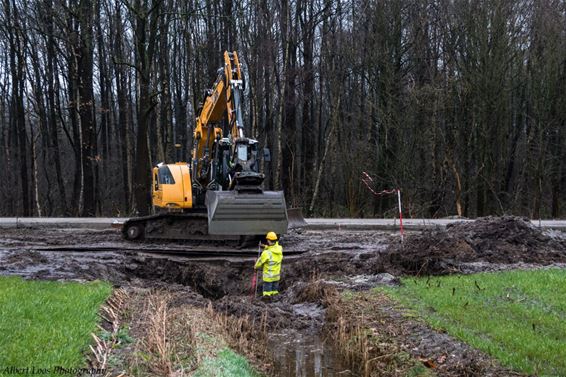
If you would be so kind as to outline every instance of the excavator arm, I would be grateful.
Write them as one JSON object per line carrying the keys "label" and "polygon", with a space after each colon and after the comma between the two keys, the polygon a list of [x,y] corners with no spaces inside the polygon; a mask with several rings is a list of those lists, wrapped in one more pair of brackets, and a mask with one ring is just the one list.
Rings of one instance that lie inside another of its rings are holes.
{"label": "excavator arm", "polygon": [[194,135],[193,159],[200,160],[204,158],[212,149],[214,141],[218,140],[222,137],[223,131],[221,125],[223,119],[226,113],[228,119],[230,134],[239,137],[243,137],[244,126],[241,105],[241,99],[243,88],[243,81],[239,61],[236,52],[229,53],[227,50],[224,54],[224,68],[219,70],[219,74],[212,88],[207,91],[199,116],[197,117]]}
{"label": "excavator arm", "polygon": [[226,102],[226,89],[224,77],[224,72],[220,72],[214,84],[212,89],[208,90],[199,115],[196,120],[196,124],[193,135],[192,162],[192,171],[195,185],[207,185],[211,182],[209,169],[211,162],[211,155],[214,144],[214,142],[222,138],[222,129],[221,125],[227,105]]}
{"label": "excavator arm", "polygon": [[243,78],[237,53],[235,51],[231,53],[227,52],[224,53],[225,67],[225,73],[227,81],[229,85],[226,90],[227,99],[227,110],[231,134],[234,137],[244,137],[244,126],[241,105],[242,92],[244,89],[244,85]]}
{"label": "excavator arm", "polygon": [[[194,131],[194,143],[192,157],[192,167],[196,189],[219,189],[228,190],[232,189],[261,191],[261,185],[265,176],[259,172],[257,141],[245,137],[242,107],[242,101],[244,86],[243,76],[237,53],[225,51],[224,56],[224,67],[220,70],[217,78],[212,88],[206,94]],[[222,130],[222,122],[226,117],[228,125],[226,130]]]}

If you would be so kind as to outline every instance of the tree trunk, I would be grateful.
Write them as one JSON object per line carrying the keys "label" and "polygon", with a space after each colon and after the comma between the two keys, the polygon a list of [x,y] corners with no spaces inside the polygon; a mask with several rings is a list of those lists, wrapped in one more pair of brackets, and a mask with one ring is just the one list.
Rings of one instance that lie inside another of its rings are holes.
{"label": "tree trunk", "polygon": [[83,207],[81,212],[81,216],[95,216],[96,208],[96,185],[94,169],[96,164],[96,136],[94,112],[93,79],[93,4],[92,0],[81,0],[79,6],[79,24],[80,32],[78,52],[79,108],[81,136],[82,142],[81,146],[82,152],[83,190]]}
{"label": "tree trunk", "polygon": [[150,171],[151,167],[148,143],[148,134],[149,124],[155,104],[151,95],[151,86],[150,77],[155,49],[156,40],[158,32],[157,24],[161,0],[153,0],[150,9],[145,1],[142,6],[142,0],[136,0],[136,7],[135,17],[136,21],[135,36],[136,61],[138,77],[139,96],[138,111],[138,129],[136,141],[136,158],[134,170],[134,181],[133,188],[135,195],[135,208],[140,215],[149,214],[151,201],[151,178]]}

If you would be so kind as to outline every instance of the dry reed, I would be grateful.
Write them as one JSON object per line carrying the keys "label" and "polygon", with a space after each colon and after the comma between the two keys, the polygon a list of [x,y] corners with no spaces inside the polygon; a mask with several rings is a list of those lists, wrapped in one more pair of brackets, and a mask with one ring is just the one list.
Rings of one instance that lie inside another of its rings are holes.
{"label": "dry reed", "polygon": [[153,295],[148,298],[146,314],[147,322],[147,336],[145,339],[145,347],[155,357],[151,360],[150,367],[153,371],[162,375],[170,375],[173,369],[172,362],[172,349],[169,341],[168,326],[169,319],[168,316],[168,302],[170,297],[167,295]]}
{"label": "dry reed", "polygon": [[[269,360],[267,351],[268,347],[268,317],[267,310],[263,312],[259,320],[254,317],[248,315],[236,316],[215,311],[210,303],[207,309],[207,313],[221,328],[226,336],[226,339],[229,345],[238,352],[243,354],[249,359],[255,361],[257,365],[260,360]],[[265,365],[262,369],[266,369]]]}
{"label": "dry reed", "polygon": [[394,342],[387,341],[386,334],[379,334],[376,329],[372,327],[371,320],[362,314],[363,310],[357,311],[358,307],[352,309],[351,304],[345,303],[338,297],[327,309],[327,322],[325,326],[326,331],[335,339],[336,348],[348,367],[355,371],[361,376],[365,377],[387,375],[397,375],[395,358],[401,350]]}
{"label": "dry reed", "polygon": [[[128,294],[123,289],[115,289],[100,310],[100,316],[104,321],[107,329],[100,325],[96,325],[102,333],[108,333],[109,335],[102,338],[94,333],[90,333],[96,346],[88,345],[93,355],[91,359],[91,366],[97,369],[106,370],[108,366],[108,362],[111,353],[120,342],[118,335],[120,328],[121,318],[128,299]],[[111,375],[106,373],[105,376]]]}

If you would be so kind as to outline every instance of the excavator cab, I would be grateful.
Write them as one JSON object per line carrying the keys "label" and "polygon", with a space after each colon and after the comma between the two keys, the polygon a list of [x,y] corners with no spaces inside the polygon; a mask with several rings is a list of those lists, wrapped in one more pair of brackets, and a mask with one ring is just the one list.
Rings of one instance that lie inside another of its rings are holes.
{"label": "excavator cab", "polygon": [[259,164],[257,148],[258,144],[257,140],[246,138],[239,138],[235,140],[234,154],[232,159],[233,169],[233,176],[231,188],[242,189],[244,185],[249,190],[255,188],[260,189],[264,179],[264,175],[259,172]]}
{"label": "excavator cab", "polygon": [[159,208],[165,210],[176,212],[181,212],[186,209],[193,207],[189,168],[187,164],[182,162],[174,164],[165,164],[161,163],[153,168],[153,178],[152,201],[154,208]]}

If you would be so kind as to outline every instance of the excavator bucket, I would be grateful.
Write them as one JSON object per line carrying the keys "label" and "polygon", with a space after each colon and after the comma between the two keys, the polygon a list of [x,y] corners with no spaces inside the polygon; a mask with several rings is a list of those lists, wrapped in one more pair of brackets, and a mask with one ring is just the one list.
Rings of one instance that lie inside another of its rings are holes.
{"label": "excavator bucket", "polygon": [[206,196],[206,203],[208,214],[208,233],[218,235],[264,235],[272,230],[278,234],[286,234],[288,227],[287,211],[283,191],[265,191],[260,193],[246,192],[239,192],[235,191],[207,191]]}
{"label": "excavator bucket", "polygon": [[304,217],[302,212],[302,208],[289,208],[288,210],[287,208],[288,220],[288,227],[289,229],[298,228],[304,227],[308,225]]}

